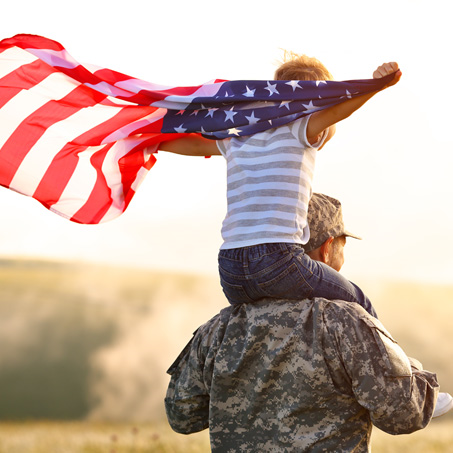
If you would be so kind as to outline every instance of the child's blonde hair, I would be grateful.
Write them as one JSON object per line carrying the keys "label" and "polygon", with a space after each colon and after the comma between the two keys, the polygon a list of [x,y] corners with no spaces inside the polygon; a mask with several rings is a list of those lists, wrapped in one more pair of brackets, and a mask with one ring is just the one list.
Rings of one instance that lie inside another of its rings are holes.
{"label": "child's blonde hair", "polygon": [[274,76],[275,80],[333,80],[333,76],[331,74],[320,61],[315,58],[297,54],[293,52],[285,50],[283,57],[283,62],[277,69]]}

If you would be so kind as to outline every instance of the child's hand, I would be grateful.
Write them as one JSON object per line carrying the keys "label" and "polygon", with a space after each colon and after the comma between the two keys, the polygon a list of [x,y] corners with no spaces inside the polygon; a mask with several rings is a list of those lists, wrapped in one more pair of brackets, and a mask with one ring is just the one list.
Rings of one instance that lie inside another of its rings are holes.
{"label": "child's hand", "polygon": [[391,63],[386,63],[380,66],[374,71],[373,76],[374,79],[381,78],[393,73],[394,73],[394,78],[385,86],[388,87],[394,85],[401,79],[402,73],[399,69],[399,65],[395,62],[389,62]]}

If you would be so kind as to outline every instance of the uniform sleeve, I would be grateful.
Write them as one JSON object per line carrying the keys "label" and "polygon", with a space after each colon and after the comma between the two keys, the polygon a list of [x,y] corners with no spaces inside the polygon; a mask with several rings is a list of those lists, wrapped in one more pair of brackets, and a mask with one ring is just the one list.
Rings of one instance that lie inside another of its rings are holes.
{"label": "uniform sleeve", "polygon": [[167,392],[165,399],[165,407],[168,421],[172,429],[177,432],[183,434],[189,434],[201,431],[209,427],[209,395],[203,383],[203,377],[202,362],[198,356],[200,337],[197,330],[192,339],[187,345],[167,372],[171,377]]}
{"label": "uniform sleeve", "polygon": [[[360,307],[352,303],[348,316],[343,317],[339,327],[334,333],[336,346],[344,368],[351,382],[353,392],[359,404],[368,410],[373,424],[389,434],[407,434],[426,427],[432,417],[439,389],[439,385],[435,374],[418,368],[415,361],[410,361],[402,349],[378,320],[370,316]],[[333,317],[330,325],[334,325]]]}
{"label": "uniform sleeve", "polygon": [[171,377],[165,400],[165,405],[168,422],[174,431],[184,434],[199,432],[209,427],[210,392],[210,383],[217,338],[219,322],[221,316],[221,312],[199,328],[167,372]]}

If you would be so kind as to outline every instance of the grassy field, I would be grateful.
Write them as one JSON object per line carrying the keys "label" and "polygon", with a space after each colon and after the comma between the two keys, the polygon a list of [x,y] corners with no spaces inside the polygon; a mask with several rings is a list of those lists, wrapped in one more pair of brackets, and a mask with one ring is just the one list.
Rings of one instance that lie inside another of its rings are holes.
{"label": "grassy field", "polygon": [[[193,331],[226,304],[216,278],[63,263],[0,260],[0,383],[0,453],[130,453],[161,452],[202,453],[210,451],[207,432],[189,436],[174,434],[164,420],[163,400],[168,382],[166,370],[190,338]],[[398,282],[358,282],[370,296],[381,320],[408,354],[419,359],[427,369],[437,373],[443,391],[453,392],[453,374],[451,322],[453,318],[453,286],[439,286]],[[390,436],[375,429],[372,440],[373,453],[432,453],[453,451],[453,413],[432,422],[427,429],[408,436]],[[43,422],[22,420],[59,420]]]}
{"label": "grassy field", "polygon": [[[70,422],[10,422],[0,424],[0,453],[206,453],[210,452],[208,435],[207,431],[187,436],[176,434],[165,423],[145,424]],[[434,421],[424,430],[410,435],[396,436],[391,436],[375,429],[372,438],[372,453],[448,453],[452,451],[453,439],[453,417]]]}

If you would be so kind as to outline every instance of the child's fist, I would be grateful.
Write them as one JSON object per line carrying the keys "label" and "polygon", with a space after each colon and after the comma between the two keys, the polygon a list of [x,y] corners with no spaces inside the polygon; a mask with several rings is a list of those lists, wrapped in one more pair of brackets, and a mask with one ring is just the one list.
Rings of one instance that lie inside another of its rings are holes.
{"label": "child's fist", "polygon": [[388,87],[394,85],[400,80],[402,74],[399,68],[398,63],[394,62],[388,62],[390,63],[385,63],[380,66],[374,71],[373,76],[374,79],[381,78],[393,73],[395,77],[385,86]]}

